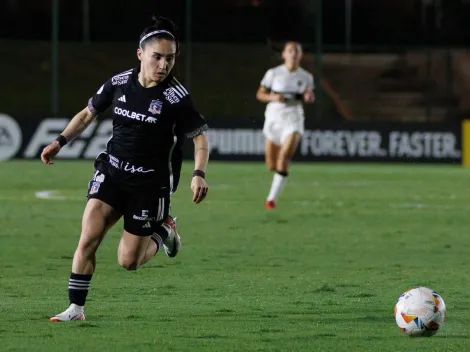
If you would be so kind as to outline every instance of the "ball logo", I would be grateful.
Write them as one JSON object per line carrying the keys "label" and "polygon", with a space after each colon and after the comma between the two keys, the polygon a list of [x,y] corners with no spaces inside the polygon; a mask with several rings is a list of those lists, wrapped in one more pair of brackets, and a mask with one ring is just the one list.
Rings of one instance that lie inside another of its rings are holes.
{"label": "ball logo", "polygon": [[21,146],[22,142],[22,135],[21,130],[17,122],[13,118],[8,115],[0,113],[0,160],[6,160],[11,158],[15,156],[19,150]]}

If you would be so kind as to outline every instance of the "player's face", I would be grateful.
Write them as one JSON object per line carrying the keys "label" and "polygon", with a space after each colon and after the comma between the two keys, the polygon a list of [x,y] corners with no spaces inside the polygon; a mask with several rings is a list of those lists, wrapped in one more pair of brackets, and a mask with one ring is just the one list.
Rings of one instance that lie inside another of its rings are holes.
{"label": "player's face", "polygon": [[163,81],[170,72],[175,64],[176,50],[176,44],[174,41],[163,39],[157,39],[146,44],[143,49],[138,49],[138,57],[141,62],[143,72],[145,72],[146,78],[158,82]]}
{"label": "player's face", "polygon": [[282,57],[287,65],[292,66],[298,66],[302,57],[302,50],[301,45],[295,42],[290,42],[286,44],[282,53]]}

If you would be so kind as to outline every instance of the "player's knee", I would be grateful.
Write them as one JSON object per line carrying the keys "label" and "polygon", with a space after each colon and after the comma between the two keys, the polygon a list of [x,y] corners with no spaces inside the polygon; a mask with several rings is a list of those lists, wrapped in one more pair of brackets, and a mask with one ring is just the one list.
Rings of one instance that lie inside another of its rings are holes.
{"label": "player's knee", "polygon": [[266,164],[267,169],[270,171],[275,171],[276,169],[276,163],[272,161],[267,161]]}
{"label": "player's knee", "polygon": [[119,257],[118,261],[121,267],[129,271],[133,271],[138,269],[140,265],[138,260],[134,258],[125,258]]}
{"label": "player's knee", "polygon": [[131,262],[129,263],[125,263],[121,265],[125,270],[129,271],[133,271],[137,270],[139,266],[137,262]]}
{"label": "player's knee", "polygon": [[79,243],[75,252],[75,256],[85,258],[90,258],[94,256],[96,252],[99,245],[99,239],[98,241],[94,240],[87,241],[82,239]]}

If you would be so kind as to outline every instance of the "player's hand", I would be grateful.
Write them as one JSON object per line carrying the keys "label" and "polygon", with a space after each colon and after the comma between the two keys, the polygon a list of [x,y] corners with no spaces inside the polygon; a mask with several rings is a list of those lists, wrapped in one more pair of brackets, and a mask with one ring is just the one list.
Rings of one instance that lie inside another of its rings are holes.
{"label": "player's hand", "polygon": [[284,102],[285,100],[285,96],[283,94],[273,93],[272,92],[271,97],[273,102]]}
{"label": "player's hand", "polygon": [[206,196],[209,188],[207,183],[204,178],[203,178],[199,176],[194,176],[192,179],[191,185],[191,189],[193,193],[193,202],[197,204],[201,202]]}
{"label": "player's hand", "polygon": [[304,92],[303,97],[305,102],[308,103],[313,103],[315,99],[314,96],[313,92],[310,90],[308,90]]}
{"label": "player's hand", "polygon": [[61,148],[58,142],[54,141],[54,142],[44,148],[41,154],[41,158],[42,162],[48,165],[52,165],[53,164],[52,159],[54,157],[58,154]]}

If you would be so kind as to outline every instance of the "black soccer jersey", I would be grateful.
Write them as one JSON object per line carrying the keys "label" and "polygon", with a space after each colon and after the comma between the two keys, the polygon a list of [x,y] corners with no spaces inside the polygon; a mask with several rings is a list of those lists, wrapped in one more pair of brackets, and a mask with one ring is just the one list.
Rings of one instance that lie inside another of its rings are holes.
{"label": "black soccer jersey", "polygon": [[184,138],[193,138],[208,129],[206,122],[196,110],[187,89],[174,77],[170,75],[156,86],[144,89],[138,80],[139,67],[117,75],[106,81],[89,101],[88,106],[93,113],[99,114],[111,107],[111,112],[113,119],[113,134],[107,145],[106,152],[98,156],[96,164],[98,169],[105,173],[116,175],[125,183],[137,185],[149,182],[153,185],[165,187],[175,190],[182,162],[182,147]]}

